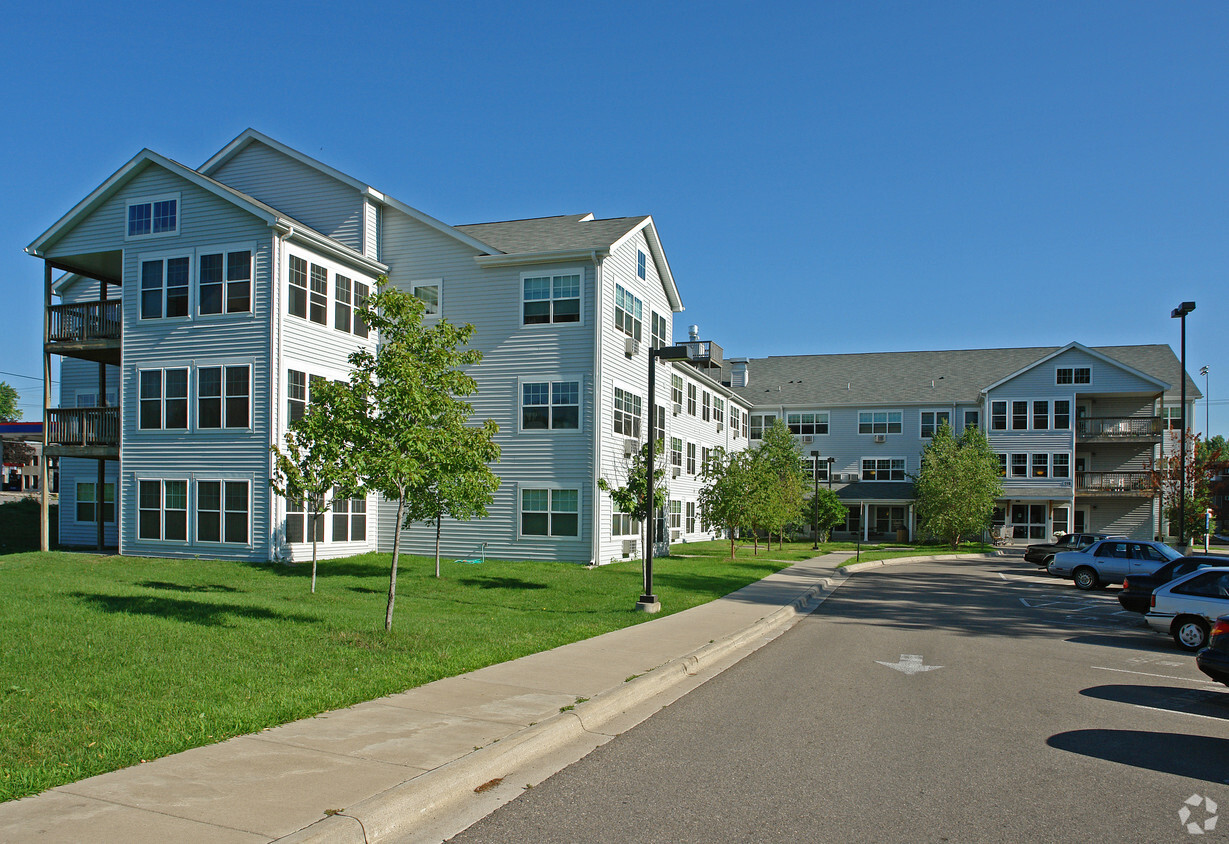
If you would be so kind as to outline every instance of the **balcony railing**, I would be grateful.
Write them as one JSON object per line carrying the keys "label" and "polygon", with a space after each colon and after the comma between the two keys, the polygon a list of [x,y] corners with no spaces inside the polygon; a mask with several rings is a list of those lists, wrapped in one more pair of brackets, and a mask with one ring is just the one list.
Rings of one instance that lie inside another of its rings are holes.
{"label": "balcony railing", "polygon": [[54,305],[49,308],[50,320],[48,343],[76,343],[93,340],[120,340],[122,325],[121,299]]}
{"label": "balcony railing", "polygon": [[91,447],[118,447],[120,437],[120,409],[116,407],[93,408],[51,409],[47,411],[48,418],[47,445],[55,445]]}
{"label": "balcony railing", "polygon": [[1151,496],[1156,492],[1151,472],[1115,471],[1113,472],[1076,472],[1076,494],[1110,494]]}
{"label": "balcony railing", "polygon": [[1086,438],[1120,439],[1159,438],[1163,432],[1163,419],[1158,416],[1148,416],[1144,417],[1082,417],[1077,420],[1077,435]]}

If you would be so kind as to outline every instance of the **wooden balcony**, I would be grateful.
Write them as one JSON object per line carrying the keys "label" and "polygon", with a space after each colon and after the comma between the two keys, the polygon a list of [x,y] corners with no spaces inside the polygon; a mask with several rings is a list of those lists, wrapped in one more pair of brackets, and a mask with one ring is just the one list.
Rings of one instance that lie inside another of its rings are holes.
{"label": "wooden balcony", "polygon": [[1160,442],[1164,429],[1162,417],[1157,416],[1134,417],[1082,417],[1077,420],[1076,435],[1081,442]]}
{"label": "wooden balcony", "polygon": [[1076,496],[1108,496],[1153,497],[1156,493],[1151,473],[1132,471],[1116,471],[1114,472],[1077,472],[1075,491]]}
{"label": "wooden balcony", "polygon": [[93,407],[91,408],[51,409],[47,411],[48,422],[45,440],[44,453],[51,456],[118,459],[120,436],[120,407]]}
{"label": "wooden balcony", "polygon": [[49,306],[49,325],[46,349],[52,353],[117,365],[120,361],[122,326],[121,299],[112,299]]}

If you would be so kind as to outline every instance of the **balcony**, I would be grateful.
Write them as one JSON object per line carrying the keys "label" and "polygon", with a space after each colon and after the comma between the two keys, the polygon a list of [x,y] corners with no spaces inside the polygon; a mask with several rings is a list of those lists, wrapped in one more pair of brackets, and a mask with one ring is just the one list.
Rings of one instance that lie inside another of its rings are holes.
{"label": "balcony", "polygon": [[50,409],[46,410],[48,423],[45,440],[44,453],[50,456],[118,459],[120,435],[120,407],[94,407],[92,408]]}
{"label": "balcony", "polygon": [[1153,497],[1156,492],[1151,473],[1134,471],[1115,471],[1113,472],[1077,472],[1075,494],[1079,496],[1114,496]]}
{"label": "balcony", "polygon": [[1160,442],[1164,429],[1162,417],[1157,416],[1131,417],[1082,417],[1077,420],[1076,435],[1081,442]]}
{"label": "balcony", "polygon": [[68,304],[53,305],[48,309],[49,321],[49,333],[46,339],[46,349],[52,353],[117,365],[120,361],[122,326],[121,300],[115,299]]}

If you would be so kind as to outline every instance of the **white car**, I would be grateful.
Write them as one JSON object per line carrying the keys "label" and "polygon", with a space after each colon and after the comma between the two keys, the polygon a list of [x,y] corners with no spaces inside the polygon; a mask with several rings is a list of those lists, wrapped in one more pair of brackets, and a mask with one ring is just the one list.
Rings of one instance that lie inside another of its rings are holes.
{"label": "white car", "polygon": [[1157,588],[1152,594],[1150,611],[1145,616],[1148,624],[1160,632],[1172,635],[1176,643],[1185,650],[1196,651],[1206,645],[1211,627],[1217,618],[1229,612],[1229,566],[1200,569]]}

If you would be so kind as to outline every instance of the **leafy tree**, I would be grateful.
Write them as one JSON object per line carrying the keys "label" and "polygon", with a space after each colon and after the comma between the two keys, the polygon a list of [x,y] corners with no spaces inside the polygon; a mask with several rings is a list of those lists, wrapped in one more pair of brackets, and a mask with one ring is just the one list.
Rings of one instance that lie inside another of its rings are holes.
{"label": "leafy tree", "polygon": [[[1186,521],[1178,532],[1180,544],[1186,544],[1192,536],[1205,533],[1205,511],[1212,507],[1214,479],[1229,467],[1229,450],[1222,435],[1205,442],[1188,429],[1185,433],[1187,458],[1185,469],[1185,505],[1182,509]],[[1151,467],[1151,482],[1161,495],[1163,509],[1171,526],[1178,524],[1183,475],[1178,432],[1174,432],[1166,455],[1158,459]]]}
{"label": "leafy tree", "polygon": [[806,479],[800,446],[783,421],[778,419],[764,431],[759,447],[752,453],[760,471],[756,476],[760,484],[754,499],[757,505],[756,524],[767,530],[770,549],[772,532],[776,531],[780,544],[786,527],[797,522],[802,514]]}
{"label": "leafy tree", "polygon": [[825,487],[820,487],[817,495],[812,495],[808,509],[819,529],[822,540],[817,537],[816,541],[826,541],[832,528],[845,522],[848,514],[847,508],[841,501],[835,492]]}
{"label": "leafy tree", "polygon": [[[642,562],[647,556],[648,542],[652,541],[653,520],[648,511],[648,497],[647,466],[649,459],[647,441],[632,456],[626,467],[626,475],[621,486],[616,486],[605,478],[599,478],[598,487],[609,494],[618,511],[628,514],[642,526],[643,551]],[[669,493],[666,481],[666,468],[664,458],[664,438],[656,437],[655,445],[656,458],[653,473],[655,506],[661,507],[668,499]]]}
{"label": "leafy tree", "polygon": [[423,467],[423,472],[410,488],[407,498],[406,522],[421,521],[435,526],[435,577],[440,578],[440,546],[442,518],[446,516],[467,521],[475,517],[485,517],[500,480],[488,466],[499,459],[500,449],[493,439],[499,428],[493,420],[486,420],[480,428],[461,424],[461,416],[449,417],[452,430],[434,429],[429,434],[437,443],[431,462]]}
{"label": "leafy tree", "polygon": [[[312,543],[312,564],[311,593],[316,591],[318,531],[324,514],[338,497],[349,498],[359,490],[354,462],[356,455],[353,445],[346,436],[345,427],[337,420],[344,420],[348,391],[324,380],[317,380],[311,386],[311,401],[304,415],[290,426],[284,437],[284,451],[275,443],[270,446],[274,461],[274,471],[269,483],[274,492],[289,501],[303,499]],[[337,492],[331,499],[326,497],[331,489]]]}
{"label": "leafy tree", "polygon": [[[351,372],[345,426],[358,454],[357,468],[365,486],[398,503],[385,623],[385,631],[392,630],[401,530],[410,526],[410,512],[421,518],[425,512],[443,513],[440,504],[423,505],[420,496],[438,482],[448,462],[470,470],[482,455],[465,452],[468,447],[482,452],[481,437],[462,434],[473,407],[462,398],[478,391],[475,380],[462,369],[481,362],[481,351],[463,348],[474,332],[472,325],[456,326],[442,318],[430,326],[422,324],[423,302],[390,285],[383,276],[359,317],[378,332],[380,343],[375,353],[363,348],[350,356]],[[480,499],[490,491],[482,482],[449,487],[449,512],[480,512]],[[494,433],[488,425],[476,431]]]}
{"label": "leafy tree", "polygon": [[923,452],[919,473],[914,477],[916,504],[919,526],[922,531],[948,542],[953,549],[957,548],[962,538],[980,533],[989,526],[995,502],[1002,494],[1002,484],[998,474],[998,460],[984,433],[975,428],[967,428],[959,438],[953,436],[951,428],[945,423],[936,432]]}
{"label": "leafy tree", "polygon": [[0,381],[0,422],[15,422],[21,420],[22,412],[18,407],[18,391],[6,382]]}
{"label": "leafy tree", "polygon": [[703,485],[698,496],[704,529],[719,529],[727,532],[730,540],[731,560],[736,556],[736,538],[741,530],[749,530],[753,527],[754,489],[757,484],[755,464],[749,452],[728,452],[718,447],[711,455],[702,470]]}

